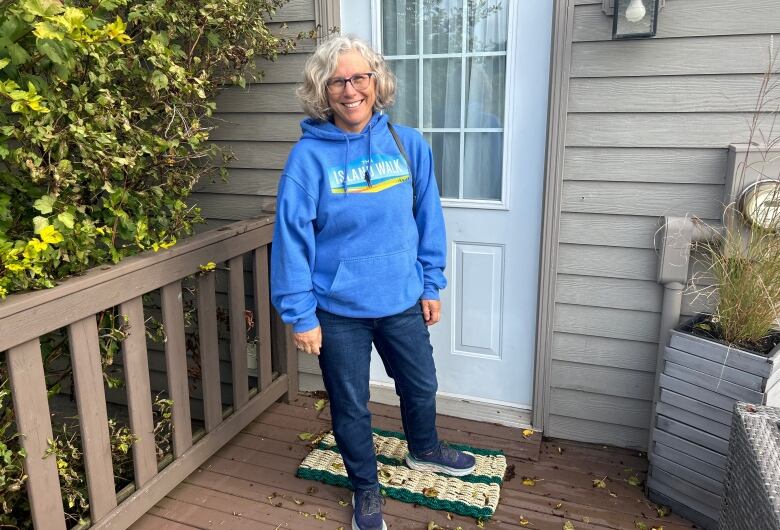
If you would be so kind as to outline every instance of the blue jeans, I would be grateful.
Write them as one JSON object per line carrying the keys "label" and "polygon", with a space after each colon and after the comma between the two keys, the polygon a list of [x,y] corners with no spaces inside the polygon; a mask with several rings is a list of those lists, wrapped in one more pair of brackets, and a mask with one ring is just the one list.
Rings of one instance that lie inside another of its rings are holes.
{"label": "blue jeans", "polygon": [[402,421],[410,452],[415,455],[428,452],[439,446],[435,423],[436,410],[435,401],[437,383],[429,332],[424,322],[420,305],[416,305],[398,314],[381,318],[354,318],[340,316],[318,309],[317,314],[322,330],[323,341],[319,361],[329,399],[334,434],[342,455],[348,475],[355,489],[370,489],[378,486],[377,465],[371,430],[371,415],[368,409],[371,348],[373,342],[383,362],[387,374],[394,379],[396,392],[399,396]]}

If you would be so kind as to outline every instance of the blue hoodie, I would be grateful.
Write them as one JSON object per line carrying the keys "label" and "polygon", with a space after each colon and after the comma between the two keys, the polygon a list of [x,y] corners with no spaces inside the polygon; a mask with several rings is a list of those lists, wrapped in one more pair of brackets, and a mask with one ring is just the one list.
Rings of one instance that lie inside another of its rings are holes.
{"label": "blue hoodie", "polygon": [[443,218],[430,148],[416,129],[394,126],[413,165],[415,205],[409,169],[388,128],[386,116],[375,112],[366,128],[359,134],[345,132],[329,122],[307,119],[301,123],[303,134],[289,156],[280,181],[277,202],[277,213],[271,259],[271,299],[285,323],[292,324],[295,332],[307,331],[318,326],[316,308],[347,317],[376,318],[397,314],[422,299],[439,300],[439,290],[445,288],[446,242]]}

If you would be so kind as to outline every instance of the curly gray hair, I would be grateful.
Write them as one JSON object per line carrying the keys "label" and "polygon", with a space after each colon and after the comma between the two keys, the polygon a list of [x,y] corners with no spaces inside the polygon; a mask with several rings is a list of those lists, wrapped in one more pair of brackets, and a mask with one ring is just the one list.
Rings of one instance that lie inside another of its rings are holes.
{"label": "curly gray hair", "polygon": [[327,120],[331,114],[327,99],[326,82],[337,68],[339,58],[342,54],[352,51],[356,51],[367,61],[372,72],[375,72],[376,88],[376,101],[374,107],[375,112],[393,105],[396,85],[395,77],[382,56],[363,41],[353,36],[336,36],[330,38],[318,46],[314,52],[305,63],[303,83],[297,88],[296,93],[306,113],[313,118],[321,120]]}

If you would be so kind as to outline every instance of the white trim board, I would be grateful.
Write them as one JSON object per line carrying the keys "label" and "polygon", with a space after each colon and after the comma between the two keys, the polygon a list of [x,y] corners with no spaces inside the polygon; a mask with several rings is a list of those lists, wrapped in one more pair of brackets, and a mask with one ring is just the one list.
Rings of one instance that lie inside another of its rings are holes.
{"label": "white trim board", "polygon": [[[532,413],[530,409],[515,407],[500,403],[481,401],[461,396],[438,392],[436,398],[436,404],[437,414],[450,416],[487,423],[493,423],[510,427],[521,428],[530,428]],[[398,406],[399,401],[392,384],[376,382],[370,382],[370,400],[377,403]]]}

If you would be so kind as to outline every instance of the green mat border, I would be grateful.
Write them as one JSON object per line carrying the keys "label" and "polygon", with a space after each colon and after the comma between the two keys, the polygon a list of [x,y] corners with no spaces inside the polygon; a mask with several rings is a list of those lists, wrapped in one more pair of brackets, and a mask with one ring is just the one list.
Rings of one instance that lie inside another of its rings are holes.
{"label": "green mat border", "polygon": [[[452,501],[429,497],[419,493],[411,493],[405,490],[389,486],[379,486],[386,496],[399,500],[428,507],[478,519],[488,519],[492,517],[494,512],[489,507],[481,508],[476,508],[460,501]],[[295,476],[303,479],[314,480],[328,484],[353,489],[348,477],[338,475],[325,471],[308,469],[299,467]]]}

